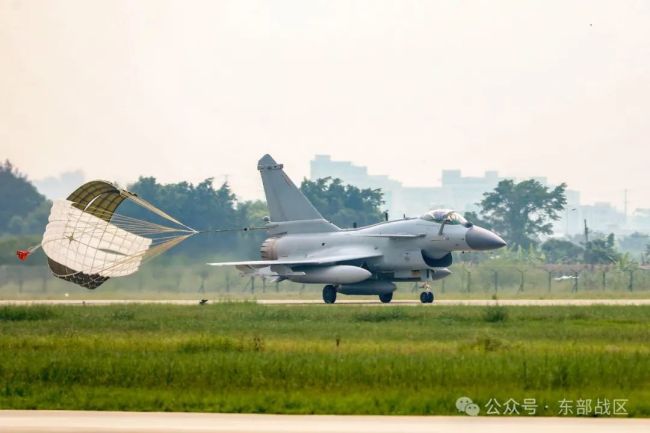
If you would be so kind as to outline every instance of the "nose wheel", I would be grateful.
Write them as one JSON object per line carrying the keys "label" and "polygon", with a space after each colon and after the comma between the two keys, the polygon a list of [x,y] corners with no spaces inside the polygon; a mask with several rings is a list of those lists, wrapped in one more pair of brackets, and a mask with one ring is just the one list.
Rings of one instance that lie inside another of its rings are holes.
{"label": "nose wheel", "polygon": [[322,295],[323,299],[326,304],[331,304],[335,303],[337,294],[335,286],[331,285],[326,285],[323,289]]}
{"label": "nose wheel", "polygon": [[433,303],[434,299],[434,295],[432,291],[431,292],[430,287],[428,284],[424,284],[423,287],[425,289],[420,295],[420,299],[421,303],[425,304],[429,303]]}

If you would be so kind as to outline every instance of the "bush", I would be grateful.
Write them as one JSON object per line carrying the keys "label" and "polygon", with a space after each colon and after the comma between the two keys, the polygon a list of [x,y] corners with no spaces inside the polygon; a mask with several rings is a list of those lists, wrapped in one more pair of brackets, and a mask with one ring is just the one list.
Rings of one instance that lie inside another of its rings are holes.
{"label": "bush", "polygon": [[496,305],[498,306],[493,306],[486,308],[484,312],[483,317],[486,322],[494,323],[499,322],[504,322],[508,316],[508,312],[506,308],[502,306]]}

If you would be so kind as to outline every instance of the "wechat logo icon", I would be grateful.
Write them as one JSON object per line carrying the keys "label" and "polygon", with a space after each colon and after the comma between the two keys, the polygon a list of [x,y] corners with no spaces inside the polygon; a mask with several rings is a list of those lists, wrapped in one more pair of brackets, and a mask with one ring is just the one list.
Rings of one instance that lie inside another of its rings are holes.
{"label": "wechat logo icon", "polygon": [[463,412],[471,416],[476,416],[479,414],[480,410],[479,406],[472,401],[469,397],[463,397],[456,399],[456,407],[459,412]]}

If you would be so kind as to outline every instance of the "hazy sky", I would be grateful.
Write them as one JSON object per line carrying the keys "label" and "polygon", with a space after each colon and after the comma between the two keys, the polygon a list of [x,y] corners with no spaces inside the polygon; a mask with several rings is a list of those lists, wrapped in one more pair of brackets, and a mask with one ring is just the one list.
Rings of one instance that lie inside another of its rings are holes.
{"label": "hazy sky", "polygon": [[650,2],[644,1],[395,1],[321,1],[289,0],[269,2],[231,1],[0,1],[0,158],[8,157],[33,179],[82,167],[87,177],[131,182],[140,174],[152,175],[163,181],[192,180],[228,175],[235,192],[246,198],[261,197],[261,186],[255,164],[266,151],[283,163],[296,182],[308,174],[308,162],[317,152],[371,167],[371,173],[388,174],[412,186],[437,185],[441,168],[459,168],[471,176],[492,168],[511,176],[546,175],[552,183],[562,181],[583,192],[583,201],[609,200],[622,207],[623,189],[630,188],[630,208],[650,206]]}

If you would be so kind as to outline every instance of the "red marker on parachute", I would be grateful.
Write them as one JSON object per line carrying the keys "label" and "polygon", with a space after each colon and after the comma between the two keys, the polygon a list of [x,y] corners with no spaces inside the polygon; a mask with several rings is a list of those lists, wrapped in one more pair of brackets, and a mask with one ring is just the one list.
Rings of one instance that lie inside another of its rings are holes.
{"label": "red marker on parachute", "polygon": [[17,249],[16,254],[19,260],[24,261],[27,259],[30,254],[40,247],[40,245],[38,245],[28,249],[22,250],[18,250]]}

